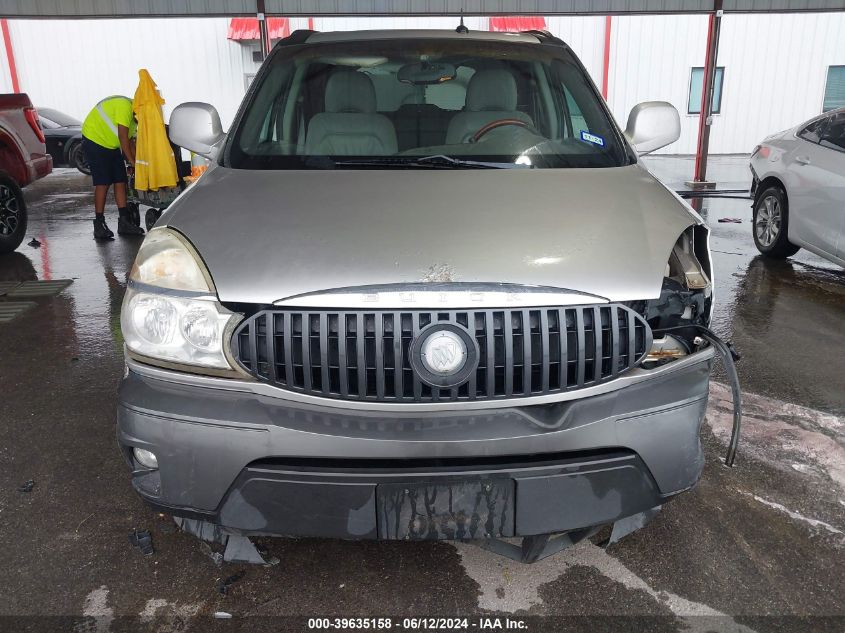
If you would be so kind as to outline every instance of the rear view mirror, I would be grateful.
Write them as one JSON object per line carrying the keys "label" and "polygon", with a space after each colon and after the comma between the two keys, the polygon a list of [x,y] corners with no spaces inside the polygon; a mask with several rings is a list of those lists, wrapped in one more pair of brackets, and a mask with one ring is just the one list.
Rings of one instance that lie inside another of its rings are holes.
{"label": "rear view mirror", "polygon": [[680,118],[677,109],[668,102],[653,101],[638,104],[630,112],[624,134],[639,155],[643,155],[664,147],[678,140],[680,136]]}
{"label": "rear view mirror", "polygon": [[418,85],[426,85],[437,84],[449,81],[455,78],[457,71],[453,64],[443,63],[419,62],[421,63],[413,63],[402,66],[398,71],[397,76],[398,80],[403,83]]}
{"label": "rear view mirror", "polygon": [[169,137],[173,143],[190,151],[210,159],[215,157],[225,137],[218,112],[212,105],[200,102],[186,102],[176,107],[171,114],[169,122]]}

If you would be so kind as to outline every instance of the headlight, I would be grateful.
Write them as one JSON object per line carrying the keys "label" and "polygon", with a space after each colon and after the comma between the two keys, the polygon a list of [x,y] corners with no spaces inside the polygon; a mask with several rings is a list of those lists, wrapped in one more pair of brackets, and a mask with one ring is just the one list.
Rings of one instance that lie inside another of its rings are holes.
{"label": "headlight", "polygon": [[213,284],[202,262],[185,239],[180,235],[164,226],[150,231],[143,243],[130,273],[130,280],[164,289],[179,290],[191,292],[213,292]]}
{"label": "headlight", "polygon": [[222,344],[227,325],[236,316],[212,300],[187,298],[156,294],[129,287],[124,303],[121,323],[126,344],[130,351],[148,357],[188,364],[226,369],[232,368],[222,351]]}
{"label": "headlight", "polygon": [[707,242],[708,236],[707,229],[702,226],[696,226],[684,231],[676,242],[669,256],[659,297],[645,301],[641,312],[653,330],[659,331],[668,328],[689,325],[709,325],[712,313],[713,301],[713,285],[711,279],[711,267]]}
{"label": "headlight", "polygon": [[645,318],[654,333],[653,345],[642,362],[644,367],[653,368],[697,351],[707,342],[697,336],[697,326],[708,326],[712,315],[713,301],[712,267],[708,244],[708,230],[702,225],[696,225],[684,231],[675,243],[667,262],[660,295],[635,306]]}
{"label": "headlight", "polygon": [[190,371],[241,375],[227,357],[225,344],[242,315],[232,313],[218,302],[212,280],[201,260],[187,241],[180,235],[164,226],[151,231],[141,247],[130,275],[121,315],[121,326],[128,353],[139,360]]}

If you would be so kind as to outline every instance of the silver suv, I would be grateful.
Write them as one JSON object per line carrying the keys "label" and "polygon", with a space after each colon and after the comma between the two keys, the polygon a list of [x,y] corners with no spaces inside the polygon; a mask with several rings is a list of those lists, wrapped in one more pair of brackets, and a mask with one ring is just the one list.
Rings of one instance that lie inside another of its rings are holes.
{"label": "silver suv", "polygon": [[131,273],[122,313],[127,368],[118,409],[118,435],[138,493],[154,507],[225,534],[262,534],[360,539],[484,539],[491,546],[504,537],[525,537],[522,559],[535,559],[558,533],[557,549],[612,523],[614,540],[641,525],[667,500],[695,485],[704,466],[699,437],[715,346],[699,334],[711,319],[712,293],[708,233],[700,217],[644,169],[637,156],[678,139],[679,115],[668,103],[637,105],[621,133],[580,61],[564,43],[546,33],[501,34],[430,31],[296,33],[276,46],[256,77],[227,135],[213,107],[199,103],[182,104],[171,114],[171,140],[213,160],[208,172],[167,210],[143,243]]}

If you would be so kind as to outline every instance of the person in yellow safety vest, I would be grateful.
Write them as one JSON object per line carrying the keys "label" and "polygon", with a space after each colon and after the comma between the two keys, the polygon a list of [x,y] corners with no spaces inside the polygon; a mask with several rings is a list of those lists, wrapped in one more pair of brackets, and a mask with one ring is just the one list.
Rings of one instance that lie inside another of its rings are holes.
{"label": "person in yellow safety vest", "polygon": [[132,170],[135,164],[135,152],[132,140],[136,136],[137,124],[133,113],[132,100],[124,96],[112,96],[102,100],[89,112],[82,125],[82,149],[90,167],[95,193],[94,237],[98,240],[109,240],[115,236],[105,222],[105,205],[109,188],[113,186],[115,201],[119,210],[118,235],[143,235],[144,231],[140,227],[140,217],[135,218],[127,207],[127,171],[125,162],[129,161]]}

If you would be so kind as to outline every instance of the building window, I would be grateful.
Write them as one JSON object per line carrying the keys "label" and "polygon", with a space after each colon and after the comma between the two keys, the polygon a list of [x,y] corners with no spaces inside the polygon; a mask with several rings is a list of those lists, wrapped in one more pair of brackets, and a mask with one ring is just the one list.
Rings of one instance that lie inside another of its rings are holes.
{"label": "building window", "polygon": [[[688,114],[699,114],[701,109],[702,92],[704,77],[704,68],[700,67],[693,67],[691,71],[691,75],[689,91],[688,110]],[[716,70],[712,109],[712,114],[719,114],[721,109],[721,99],[724,74],[724,67],[717,67]]]}
{"label": "building window", "polygon": [[845,66],[829,66],[828,71],[823,104],[823,112],[845,107]]}

